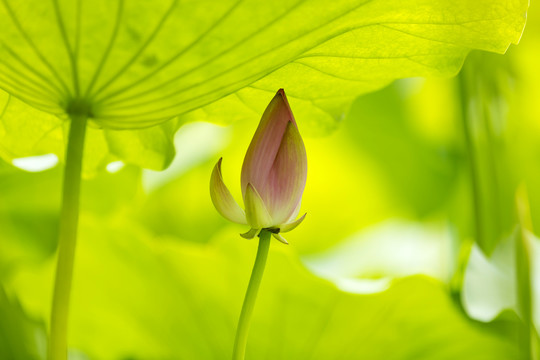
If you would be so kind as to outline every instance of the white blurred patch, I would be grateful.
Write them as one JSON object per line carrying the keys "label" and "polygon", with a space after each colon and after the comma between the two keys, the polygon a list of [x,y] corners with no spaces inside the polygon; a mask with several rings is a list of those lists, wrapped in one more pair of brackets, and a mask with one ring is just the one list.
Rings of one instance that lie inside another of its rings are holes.
{"label": "white blurred patch", "polygon": [[392,278],[387,277],[380,279],[363,279],[341,278],[336,278],[332,280],[340,290],[352,293],[359,294],[372,294],[384,291],[389,288],[391,284]]}
{"label": "white blurred patch", "polygon": [[492,321],[502,310],[516,307],[515,255],[514,242],[511,236],[500,244],[494,251],[491,258],[487,258],[476,244],[473,245],[466,270],[463,284],[462,301],[463,305],[469,316],[477,320],[487,322]]}
{"label": "white blurred patch", "polygon": [[[493,320],[503,311],[507,309],[517,311],[516,289],[517,285],[515,267],[515,242],[516,236],[510,236],[498,245],[490,258],[486,257],[476,245],[472,249],[466,271],[464,281],[462,297],[462,302],[466,311],[471,318],[481,321],[488,322]],[[540,327],[540,240],[530,233],[526,233],[527,239],[531,253],[531,276],[533,303],[533,315],[536,328]]]}
{"label": "white blurred patch", "polygon": [[452,245],[452,239],[447,228],[441,225],[427,225],[410,222],[394,220],[363,230],[332,249],[321,254],[303,257],[303,261],[309,269],[319,276],[333,282],[339,288],[345,291],[356,293],[374,293],[386,290],[390,285],[392,279],[418,274],[424,274],[448,282],[454,270],[454,253]]}
{"label": "white blurred patch", "polygon": [[39,172],[50,169],[54,167],[58,164],[58,157],[54,154],[47,154],[45,155],[28,157],[13,159],[12,163],[15,167],[31,172]]}
{"label": "white blurred patch", "polygon": [[183,125],[175,136],[176,157],[168,168],[163,171],[144,170],[142,179],[143,183],[143,187],[146,192],[150,192],[162,186],[186,172],[192,168],[216,155],[225,148],[230,141],[230,129],[213,124],[201,122],[196,122]]}
{"label": "white blurred patch", "polygon": [[107,163],[106,170],[110,173],[115,173],[121,170],[125,165],[125,163],[121,161],[115,161],[108,164]]}

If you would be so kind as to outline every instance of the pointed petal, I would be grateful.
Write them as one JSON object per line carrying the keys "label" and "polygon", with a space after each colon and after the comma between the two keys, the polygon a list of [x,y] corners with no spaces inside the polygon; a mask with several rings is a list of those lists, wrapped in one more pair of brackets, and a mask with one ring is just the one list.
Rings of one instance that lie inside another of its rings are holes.
{"label": "pointed petal", "polygon": [[279,234],[274,233],[272,234],[274,238],[283,243],[287,245],[289,244],[285,238],[284,238]]}
{"label": "pointed petal", "polygon": [[224,183],[221,172],[221,166],[222,158],[220,158],[214,168],[211,176],[210,185],[210,193],[213,204],[219,213],[225,218],[233,222],[240,224],[247,224],[245,213],[236,202],[228,189]]}
{"label": "pointed petal", "polygon": [[268,212],[264,203],[254,186],[248,183],[246,191],[245,199],[246,217],[248,224],[253,228],[264,228],[272,226],[273,224],[272,218]]}
{"label": "pointed petal", "polygon": [[289,218],[287,219],[286,224],[296,221],[294,220],[297,219],[297,218],[300,212],[301,206],[301,201],[299,201],[295,208],[295,209]]}
{"label": "pointed petal", "polygon": [[280,227],[280,232],[285,233],[290,231],[296,228],[305,218],[307,214],[306,212],[303,216],[294,221],[284,225]]}
{"label": "pointed petal", "polygon": [[288,123],[296,124],[283,89],[280,89],[271,101],[264,113],[247,151],[242,168],[241,182],[242,192],[244,200],[248,182],[261,191],[265,186],[268,175],[273,165],[274,160],[279,149]]}
{"label": "pointed petal", "polygon": [[261,229],[259,229],[251,228],[250,230],[245,233],[241,234],[240,234],[243,238],[248,239],[253,239]]}
{"label": "pointed petal", "polygon": [[296,125],[289,121],[280,147],[275,159],[267,180],[265,188],[260,192],[269,212],[278,225],[287,222],[299,204],[305,187],[307,175],[307,160],[306,151],[301,137]]}

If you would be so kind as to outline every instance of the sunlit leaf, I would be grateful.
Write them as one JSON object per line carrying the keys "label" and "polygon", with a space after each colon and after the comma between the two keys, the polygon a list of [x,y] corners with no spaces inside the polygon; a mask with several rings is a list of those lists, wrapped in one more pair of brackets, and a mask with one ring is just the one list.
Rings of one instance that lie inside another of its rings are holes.
{"label": "sunlit leaf", "polygon": [[[70,329],[71,346],[93,358],[192,358],[200,359],[227,358],[231,355],[234,330],[253,259],[256,244],[239,238],[234,232],[221,232],[218,240],[208,245],[197,245],[165,239],[153,239],[137,224],[86,217],[83,222],[73,298],[72,321],[78,325]],[[425,277],[413,277],[399,281],[384,293],[366,296],[343,293],[327,282],[315,277],[303,268],[292,254],[276,242],[272,246],[267,269],[255,313],[247,354],[247,358],[296,359],[362,358],[409,359],[515,359],[517,349],[510,339],[489,326],[471,322],[456,307],[440,283]],[[21,272],[10,283],[31,313],[45,317],[47,313],[47,304],[53,262],[47,266]]]}
{"label": "sunlit leaf", "polygon": [[[296,115],[311,134],[327,133],[343,116],[349,103],[358,95],[378,88],[399,77],[455,74],[470,48],[504,52],[510,44],[519,41],[525,21],[527,0],[435,1],[418,0],[405,2],[380,0],[267,2],[230,0],[217,2],[203,1],[82,1],[76,2],[56,0],[49,2],[3,0],[0,10],[3,25],[0,53],[0,87],[32,107],[64,118],[74,102],[84,103],[92,122],[101,127],[116,128],[140,128],[161,123],[183,113],[191,119],[225,122],[246,115],[257,117],[277,88],[285,87]],[[114,154],[130,159],[138,158],[134,144],[140,143],[141,133],[123,136],[112,146]],[[165,153],[161,159],[139,160],[137,164],[156,168],[167,164],[172,153],[168,146],[149,144],[150,152],[161,151]],[[58,145],[44,139],[27,138],[25,146],[32,148],[36,142],[57,148],[46,152],[59,152]],[[53,127],[47,114],[32,117],[45,130]],[[8,135],[23,137],[29,125]]]}

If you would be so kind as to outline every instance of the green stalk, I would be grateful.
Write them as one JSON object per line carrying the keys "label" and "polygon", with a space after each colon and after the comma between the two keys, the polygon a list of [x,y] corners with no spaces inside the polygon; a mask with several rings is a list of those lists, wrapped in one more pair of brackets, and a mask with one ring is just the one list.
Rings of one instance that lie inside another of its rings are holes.
{"label": "green stalk", "polygon": [[67,360],[67,332],[70,294],[72,282],[79,212],[79,199],[83,151],[87,120],[86,113],[70,113],[71,121],[65,163],[62,205],[60,223],[57,264],[50,322],[50,334],[48,348],[48,360]]}
{"label": "green stalk", "polygon": [[484,238],[483,230],[481,202],[480,187],[480,182],[476,154],[471,126],[472,120],[470,116],[469,100],[470,96],[468,89],[467,80],[463,78],[468,74],[463,74],[468,70],[464,68],[458,77],[461,108],[462,113],[461,116],[468,162],[469,165],[470,181],[472,191],[473,203],[475,241],[482,243]]}
{"label": "green stalk", "polygon": [[518,221],[519,225],[515,241],[516,287],[517,309],[523,320],[524,324],[524,330],[519,339],[523,359],[539,360],[538,338],[538,334],[535,327],[533,317],[533,286],[531,274],[532,252],[531,245],[527,238],[527,231],[533,232],[532,222],[530,215],[530,209],[527,191],[523,183],[518,189],[516,195],[516,205]]}
{"label": "green stalk", "polygon": [[238,324],[233,353],[232,360],[244,360],[250,323],[255,304],[256,299],[265,268],[270,242],[271,233],[266,230],[262,230],[259,236],[259,244],[255,262],[253,267],[251,276],[244,300]]}
{"label": "green stalk", "polygon": [[[467,86],[467,81],[465,71],[465,67],[457,77],[459,99],[460,103],[462,125],[468,165],[470,183],[472,195],[472,204],[474,221],[473,225],[475,242],[481,242],[483,238],[483,227],[481,211],[480,184],[479,176],[477,166],[476,154],[471,126],[469,102],[469,94]],[[473,243],[474,241],[463,240],[460,246],[457,269],[451,283],[454,296],[460,296],[464,280],[465,273]]]}
{"label": "green stalk", "polygon": [[522,317],[525,329],[522,336],[520,336],[520,348],[524,359],[537,360],[535,345],[536,339],[536,333],[534,327],[532,312],[532,296],[530,270],[530,251],[525,236],[524,229],[520,226],[515,244],[516,277],[517,303],[517,307],[519,312]]}

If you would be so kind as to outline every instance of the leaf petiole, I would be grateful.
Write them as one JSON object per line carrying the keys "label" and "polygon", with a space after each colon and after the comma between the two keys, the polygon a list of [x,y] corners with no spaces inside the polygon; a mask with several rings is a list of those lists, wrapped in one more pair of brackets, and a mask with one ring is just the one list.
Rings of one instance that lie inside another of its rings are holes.
{"label": "leaf petiole", "polygon": [[62,209],[61,209],[57,264],[51,312],[48,351],[48,360],[65,360],[67,356],[67,331],[70,295],[72,282],[79,213],[79,200],[83,151],[87,120],[87,114],[71,113],[70,118],[70,126],[65,165],[63,187]]}

